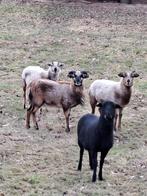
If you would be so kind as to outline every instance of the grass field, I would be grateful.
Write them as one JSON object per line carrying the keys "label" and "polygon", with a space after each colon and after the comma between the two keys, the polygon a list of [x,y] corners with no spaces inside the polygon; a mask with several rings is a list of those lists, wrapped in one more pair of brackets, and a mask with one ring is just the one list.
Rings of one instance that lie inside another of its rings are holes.
{"label": "grass field", "polygon": [[[5,1],[0,4],[0,195],[11,196],[15,195],[34,196],[38,196],[42,195],[47,196],[53,195],[84,196],[146,196],[147,194],[147,85],[147,5],[130,5],[111,3],[91,3],[82,0],[77,2],[57,0],[51,1],[44,0],[31,3],[23,3]],[[91,179],[92,173],[89,168],[88,161],[88,155],[85,153],[82,172],[76,171],[77,167],[79,155],[79,149],[77,143],[76,127],[78,120],[82,115],[91,111],[88,99],[87,91],[90,85],[95,79],[104,78],[119,80],[117,73],[125,70],[136,70],[141,76],[134,81],[134,88],[132,98],[130,104],[124,109],[120,143],[115,141],[114,146],[109,153],[104,164],[104,174],[105,181],[101,182],[91,183]],[[86,100],[85,107],[78,106],[72,110],[70,119],[71,133],[65,133],[65,119],[62,111],[55,108],[48,108],[48,111],[44,108],[42,117],[39,123],[40,129],[36,131],[33,126],[28,130],[25,127],[25,112],[23,105],[21,79],[21,74],[24,67],[31,65],[39,65],[46,68],[46,64],[54,59],[65,63],[66,65],[62,73],[61,79],[68,80],[66,76],[69,70],[75,70],[79,69],[89,71],[90,77],[84,81]]]}

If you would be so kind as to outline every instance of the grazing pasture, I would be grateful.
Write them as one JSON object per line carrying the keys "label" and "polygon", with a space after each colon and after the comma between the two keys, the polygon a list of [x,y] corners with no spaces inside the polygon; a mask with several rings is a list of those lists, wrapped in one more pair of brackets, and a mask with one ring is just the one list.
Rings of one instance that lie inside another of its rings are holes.
{"label": "grazing pasture", "polygon": [[[29,3],[21,3],[18,1],[3,0],[0,5],[0,195],[10,196],[14,195],[35,196],[61,195],[76,196],[107,195],[114,196],[118,195],[133,196],[145,196],[147,192],[147,76],[147,19],[146,21],[147,5],[142,4],[130,5],[111,3],[92,3],[83,0],[77,1],[55,0],[26,1]],[[85,152],[83,163],[83,169],[81,172],[77,171],[79,155],[79,148],[77,142],[77,123],[81,116],[91,111],[88,96],[88,89],[91,83],[97,79],[110,79],[118,81],[117,72],[135,70],[141,75],[134,82],[134,88],[131,100],[123,112],[122,127],[120,134],[121,138],[120,142],[116,141],[105,160],[103,173],[105,177],[105,181],[98,181],[92,184],[91,179],[92,172],[89,168],[88,153]],[[35,130],[33,126],[29,129],[25,129],[25,118],[26,112],[23,108],[23,92],[21,80],[21,75],[22,71],[25,67],[34,65],[40,66],[46,69],[45,65],[52,61],[58,61],[62,62],[66,65],[63,70],[60,79],[71,81],[67,77],[67,73],[72,70],[83,70],[88,71],[89,77],[84,81],[85,93],[85,106],[78,106],[72,109],[70,119],[70,125],[71,131],[66,134],[63,110],[51,107],[43,107],[39,130]]]}

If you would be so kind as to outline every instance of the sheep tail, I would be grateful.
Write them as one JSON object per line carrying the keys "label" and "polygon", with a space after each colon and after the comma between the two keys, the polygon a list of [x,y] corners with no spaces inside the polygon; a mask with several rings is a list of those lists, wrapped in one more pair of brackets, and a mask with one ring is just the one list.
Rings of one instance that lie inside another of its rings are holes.
{"label": "sheep tail", "polygon": [[29,103],[31,106],[32,98],[33,100],[33,95],[31,91],[31,89],[29,89],[29,97],[28,95],[29,99]]}
{"label": "sheep tail", "polygon": [[28,112],[32,112],[34,109],[34,104],[32,103],[33,97],[33,93],[32,95],[31,89],[29,89],[28,98],[29,105],[27,109]]}

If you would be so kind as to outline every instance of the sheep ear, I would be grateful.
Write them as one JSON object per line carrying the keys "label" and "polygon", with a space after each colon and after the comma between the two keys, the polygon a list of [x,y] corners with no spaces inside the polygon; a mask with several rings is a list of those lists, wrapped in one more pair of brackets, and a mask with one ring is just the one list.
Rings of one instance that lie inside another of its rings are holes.
{"label": "sheep ear", "polygon": [[64,65],[63,63],[59,63],[59,67],[61,68],[65,66]]}
{"label": "sheep ear", "polygon": [[81,71],[82,77],[83,78],[88,78],[89,76],[87,72],[85,71]]}
{"label": "sheep ear", "polygon": [[70,71],[67,76],[70,78],[74,78],[75,76],[75,71]]}
{"label": "sheep ear", "polygon": [[96,106],[98,107],[102,107],[102,103],[97,103]]}
{"label": "sheep ear", "polygon": [[105,100],[101,99],[98,101],[100,102],[95,105],[98,107],[102,107],[102,106],[104,102],[104,101]]}
{"label": "sheep ear", "polygon": [[50,67],[52,66],[52,63],[50,63],[46,64]]}
{"label": "sheep ear", "polygon": [[117,75],[120,77],[125,77],[126,75],[126,73],[125,72],[121,72]]}
{"label": "sheep ear", "polygon": [[131,77],[138,77],[140,75],[134,71],[131,73]]}
{"label": "sheep ear", "polygon": [[115,108],[121,109],[122,107],[120,105],[116,104],[115,103]]}

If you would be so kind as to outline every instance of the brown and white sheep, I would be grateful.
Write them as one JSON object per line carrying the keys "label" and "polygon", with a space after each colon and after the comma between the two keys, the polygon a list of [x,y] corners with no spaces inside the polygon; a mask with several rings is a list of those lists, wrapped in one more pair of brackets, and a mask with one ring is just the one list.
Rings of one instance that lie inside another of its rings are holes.
{"label": "brown and white sheep", "polygon": [[125,106],[129,103],[131,96],[132,92],[133,80],[134,78],[139,76],[139,74],[134,71],[130,72],[122,72],[117,75],[122,78],[121,79],[119,82],[108,80],[95,80],[91,85],[89,89],[89,94],[91,107],[92,109],[92,113],[95,113],[95,110],[96,104],[101,102],[101,100],[106,101],[111,101],[121,106],[123,108],[120,108],[116,115],[115,122],[115,131],[118,131],[116,130],[121,129],[121,125],[122,111]]}
{"label": "brown and white sheep", "polygon": [[36,115],[35,117],[37,110],[44,104],[48,104],[46,105],[62,108],[65,116],[66,122],[66,131],[68,132],[70,131],[69,124],[69,119],[71,108],[72,108],[80,104],[83,104],[83,97],[84,99],[83,90],[83,79],[87,78],[89,77],[87,72],[85,71],[71,71],[68,73],[68,77],[73,79],[73,82],[63,82],[58,81],[58,82],[42,79],[36,80],[38,81],[33,81],[30,86],[30,94],[29,92],[30,106],[28,110],[27,109],[26,124],[26,128],[30,128],[30,117],[32,114],[34,124],[36,129],[38,129],[38,124],[36,120]]}
{"label": "brown and white sheep", "polygon": [[60,62],[53,61],[53,62],[48,64],[48,70],[45,70],[39,66],[29,66],[24,69],[22,73],[22,78],[23,90],[24,94],[23,92],[24,104],[24,109],[26,108],[26,104],[28,100],[28,91],[27,93],[28,88],[27,88],[29,85],[33,80],[42,79],[47,79],[55,81],[57,81],[61,72],[61,68],[65,65],[62,63],[58,63]]}

